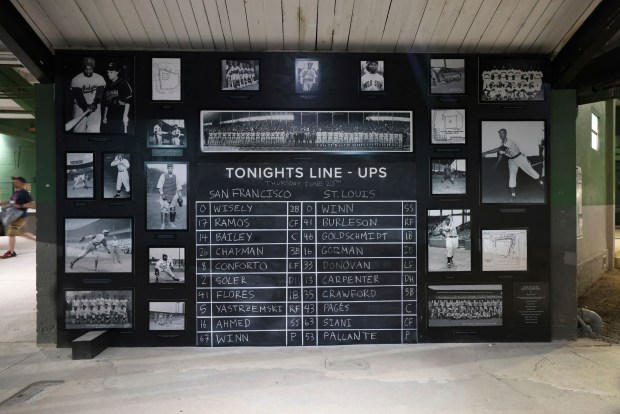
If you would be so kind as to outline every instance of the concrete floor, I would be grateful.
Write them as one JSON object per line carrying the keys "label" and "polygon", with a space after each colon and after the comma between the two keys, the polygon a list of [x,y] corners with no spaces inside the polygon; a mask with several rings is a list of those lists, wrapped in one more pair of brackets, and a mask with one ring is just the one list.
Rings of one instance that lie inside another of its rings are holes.
{"label": "concrete floor", "polygon": [[[35,244],[21,239],[17,242],[19,257],[0,261],[0,316],[0,401],[4,401],[28,385],[38,381],[53,380],[65,381],[60,386],[21,404],[8,408],[0,407],[1,413],[185,413],[223,412],[228,413],[458,413],[620,413],[620,346],[587,340],[533,344],[462,344],[293,348],[110,348],[92,360],[72,361],[70,350],[35,345]],[[0,250],[6,250],[7,237],[0,237]]]}

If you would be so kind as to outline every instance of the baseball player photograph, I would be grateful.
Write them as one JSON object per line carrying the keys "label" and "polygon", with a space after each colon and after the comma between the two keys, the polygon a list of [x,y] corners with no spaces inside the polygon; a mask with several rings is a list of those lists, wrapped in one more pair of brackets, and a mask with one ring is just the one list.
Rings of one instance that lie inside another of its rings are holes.
{"label": "baseball player photograph", "polygon": [[66,184],[66,195],[67,199],[94,199],[94,180],[93,175],[94,169],[93,152],[88,153],[66,153],[66,164],[65,168]]}
{"label": "baseball player photograph", "polygon": [[148,254],[149,260],[149,283],[185,283],[185,248],[179,247],[151,247]]}
{"label": "baseball player photograph", "polygon": [[106,85],[103,92],[102,109],[103,113],[102,118],[102,132],[109,134],[122,134],[133,133],[133,124],[129,124],[133,117],[133,90],[128,79],[128,68],[119,66],[116,62],[111,62],[106,65]]}
{"label": "baseball player photograph", "polygon": [[223,91],[234,91],[238,90],[245,91],[257,91],[260,89],[259,74],[260,71],[259,60],[221,60],[221,82],[220,89]]}
{"label": "baseball player photograph", "polygon": [[545,121],[481,121],[481,197],[483,203],[502,203],[541,204],[545,202],[545,194],[546,180],[544,174],[545,153],[539,149],[545,138]]}
{"label": "baseball player photograph", "polygon": [[187,148],[187,138],[185,124],[185,120],[181,119],[157,119],[147,121],[147,148]]}
{"label": "baseball player photograph", "polygon": [[465,59],[430,59],[430,77],[429,81],[431,94],[465,94]]}
{"label": "baseball player photograph", "polygon": [[[133,85],[133,57],[86,56],[66,57],[63,62],[63,70],[66,75],[64,84],[67,91],[63,104],[65,131],[73,133],[101,134],[99,133],[116,134],[133,133],[131,122],[133,115],[132,95]],[[124,121],[128,121],[128,130],[125,132]]]}
{"label": "baseball player photograph", "polygon": [[108,328],[126,329],[133,327],[133,292],[130,290],[85,290],[81,291],[73,290],[67,290],[65,293],[65,329],[97,329]]}
{"label": "baseball player photograph", "polygon": [[131,162],[131,153],[103,153],[103,199],[131,199],[131,176],[130,172]]}
{"label": "baseball player photograph", "polygon": [[456,272],[471,271],[471,215],[469,209],[455,209],[453,210],[428,210],[427,214],[428,272]]}
{"label": "baseball player photograph", "polygon": [[145,172],[147,183],[147,226],[147,230],[187,230],[188,226],[187,198],[188,190],[188,163],[154,162],[146,162],[145,167]]}
{"label": "baseball player photograph", "polygon": [[431,144],[440,144],[444,145],[465,144],[466,142],[466,109],[431,109]]}
{"label": "baseball player photograph", "polygon": [[309,93],[315,93],[319,92],[320,86],[320,76],[319,61],[311,59],[295,59],[295,66],[296,93],[308,94]]}
{"label": "baseball player photograph", "polygon": [[382,92],[385,90],[384,71],[384,60],[364,60],[360,62],[360,90],[363,92]]}
{"label": "baseball player photograph", "polygon": [[133,234],[132,219],[128,218],[67,218],[65,222],[65,273],[95,273],[99,272],[110,273],[129,273],[133,270],[132,261],[132,232]]}
{"label": "baseball player photograph", "polygon": [[540,59],[506,59],[486,58],[479,61],[479,96],[480,102],[514,102],[545,101],[545,95],[543,79],[545,66],[545,61]]}
{"label": "baseball player photograph", "polygon": [[185,331],[185,302],[177,301],[172,301],[166,302],[154,301],[149,303],[149,330],[154,331]]}
{"label": "baseball player photograph", "polygon": [[451,195],[466,194],[466,159],[431,159],[431,195]]}

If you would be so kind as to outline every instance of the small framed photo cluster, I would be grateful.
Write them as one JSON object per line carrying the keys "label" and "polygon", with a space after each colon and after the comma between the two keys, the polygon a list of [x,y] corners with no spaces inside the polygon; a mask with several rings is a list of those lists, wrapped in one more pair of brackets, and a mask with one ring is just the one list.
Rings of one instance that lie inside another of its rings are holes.
{"label": "small framed photo cluster", "polygon": [[220,90],[225,91],[260,91],[260,61],[256,59],[238,60],[240,59],[230,59],[226,60],[221,60]]}
{"label": "small framed photo cluster", "polygon": [[185,331],[186,324],[185,317],[185,301],[151,301],[149,304],[149,331]]}
{"label": "small framed photo cluster", "polygon": [[[76,199],[91,200],[96,198],[97,172],[94,152],[68,152],[65,156],[65,193],[67,199]],[[124,199],[131,199],[131,154],[127,152],[103,152],[102,157],[103,180],[102,195],[103,200]]]}
{"label": "small framed photo cluster", "polygon": [[147,122],[147,139],[146,143],[147,148],[187,148],[187,136],[185,120],[183,119],[152,119]]}
{"label": "small framed photo cluster", "polygon": [[102,289],[93,289],[89,290],[64,290],[64,324],[66,329],[71,330],[106,329],[132,329],[134,324],[133,303],[133,290],[129,289],[121,289],[117,290],[113,289],[106,290]]}

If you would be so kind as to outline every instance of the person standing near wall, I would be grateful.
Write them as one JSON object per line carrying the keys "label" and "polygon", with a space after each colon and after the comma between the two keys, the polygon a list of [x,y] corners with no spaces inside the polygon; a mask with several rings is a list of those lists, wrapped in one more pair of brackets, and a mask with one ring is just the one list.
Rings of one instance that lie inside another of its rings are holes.
{"label": "person standing near wall", "polygon": [[7,234],[9,237],[9,248],[4,254],[0,256],[0,259],[5,259],[18,256],[15,252],[16,236],[22,236],[32,240],[36,241],[36,236],[33,234],[25,231],[27,220],[27,210],[35,204],[25,187],[26,179],[20,176],[11,176],[15,190],[9,201],[4,202],[0,202],[0,206],[10,205],[15,209],[21,210],[23,214],[9,224]]}

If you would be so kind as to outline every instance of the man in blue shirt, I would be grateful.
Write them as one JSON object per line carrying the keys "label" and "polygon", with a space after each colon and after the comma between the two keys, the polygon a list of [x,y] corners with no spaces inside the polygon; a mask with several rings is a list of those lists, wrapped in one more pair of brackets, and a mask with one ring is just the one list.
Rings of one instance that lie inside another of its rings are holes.
{"label": "man in blue shirt", "polygon": [[29,193],[25,188],[26,178],[19,176],[20,177],[13,176],[12,178],[15,191],[8,202],[0,202],[0,206],[10,205],[14,208],[22,211],[22,215],[9,224],[7,234],[9,237],[9,250],[0,256],[0,259],[5,259],[17,256],[14,250],[16,241],[16,236],[22,236],[36,241],[36,236],[33,234],[25,231],[26,227],[26,222],[27,210],[34,205],[34,203]]}

